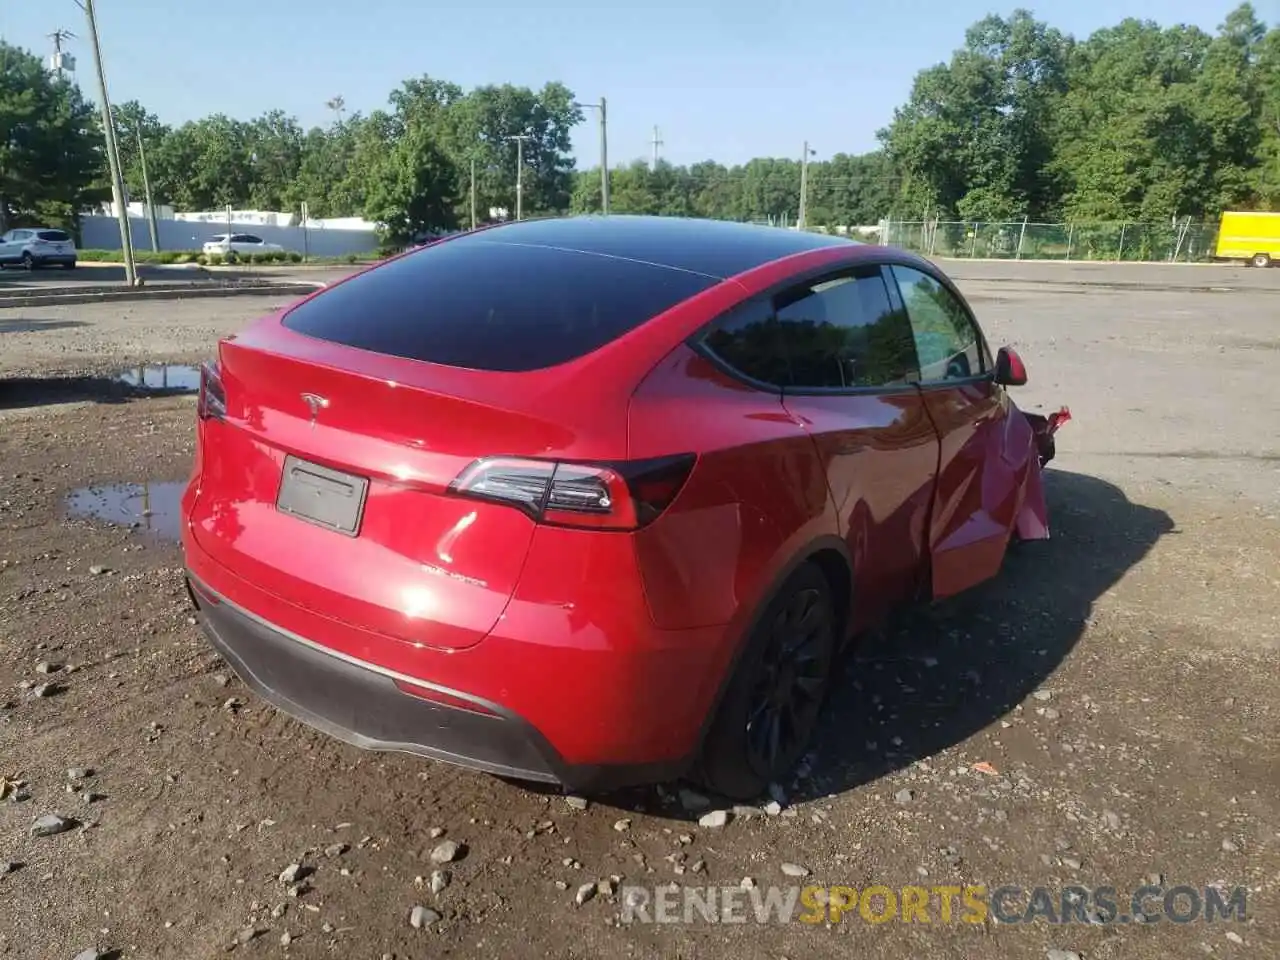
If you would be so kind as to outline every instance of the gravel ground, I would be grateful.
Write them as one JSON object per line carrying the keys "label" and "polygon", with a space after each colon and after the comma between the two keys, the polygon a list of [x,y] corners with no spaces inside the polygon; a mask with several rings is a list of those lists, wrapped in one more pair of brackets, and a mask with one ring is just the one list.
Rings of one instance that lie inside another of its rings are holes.
{"label": "gravel ground", "polygon": [[109,375],[152,359],[175,363],[198,362],[212,355],[217,338],[240,329],[248,320],[281,307],[291,300],[289,293],[274,297],[244,296],[210,299],[136,301],[109,305],[94,304],[0,309],[0,376],[9,379],[33,377],[71,380],[82,375]]}
{"label": "gravel ground", "polygon": [[[1144,268],[1100,270],[1041,275],[1045,265],[950,264],[995,342],[1017,345],[1032,375],[1017,397],[1028,408],[1073,410],[1046,481],[1055,537],[1013,554],[1000,578],[950,603],[906,613],[855,652],[812,759],[770,806],[730,811],[727,826],[700,826],[701,805],[674,785],[594,799],[581,810],[553,794],[407,757],[365,754],[312,732],[259,703],[209,650],[188,618],[177,547],[151,531],[67,516],[66,494],[82,486],[183,480],[192,452],[190,397],[142,398],[105,378],[130,364],[198,361],[218,337],[277,304],[243,299],[0,311],[0,564],[0,956],[49,960],[91,949],[123,957],[200,959],[234,953],[276,957],[755,957],[1108,958],[1280,956],[1280,739],[1275,736],[1279,700],[1280,436],[1272,421],[1279,295],[1254,288],[1272,279],[1261,271],[1186,269],[1214,282],[1152,291]],[[1056,903],[1067,885],[1116,888],[1121,906],[1141,884],[1247,887],[1248,921],[1138,924],[962,923],[867,923],[854,910],[837,923],[622,923],[622,898],[620,885],[793,885],[1048,886]],[[32,824],[52,813],[75,821],[67,832],[37,838]],[[155,486],[148,522],[163,529],[170,488]],[[460,844],[452,863],[431,858],[445,840]]]}

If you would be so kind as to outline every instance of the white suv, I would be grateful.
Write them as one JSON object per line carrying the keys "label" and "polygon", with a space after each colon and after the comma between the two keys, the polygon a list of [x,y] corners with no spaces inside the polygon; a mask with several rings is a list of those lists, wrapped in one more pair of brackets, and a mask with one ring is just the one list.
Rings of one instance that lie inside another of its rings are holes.
{"label": "white suv", "polygon": [[77,251],[72,237],[64,231],[52,228],[37,227],[12,230],[0,237],[0,267],[18,265],[31,269],[44,266],[59,265],[67,269],[75,268],[77,260]]}

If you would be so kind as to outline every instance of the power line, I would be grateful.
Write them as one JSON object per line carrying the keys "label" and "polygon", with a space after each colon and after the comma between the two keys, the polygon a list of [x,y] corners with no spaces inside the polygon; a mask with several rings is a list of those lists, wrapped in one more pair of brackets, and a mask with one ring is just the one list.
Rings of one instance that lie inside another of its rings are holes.
{"label": "power line", "polygon": [[[904,182],[904,177],[900,175],[885,175],[873,177],[847,176],[825,176],[814,173],[814,166],[810,165],[808,177],[808,189],[811,194],[817,188],[856,185],[888,185],[897,186]],[[742,173],[712,174],[690,174],[685,167],[685,172],[681,175],[681,179],[700,185],[732,184],[737,185],[751,183],[764,185],[776,182],[773,177],[761,178]],[[576,171],[580,173],[593,173],[597,168],[594,167]],[[790,179],[779,175],[778,180]],[[677,172],[683,168],[675,167]]]}

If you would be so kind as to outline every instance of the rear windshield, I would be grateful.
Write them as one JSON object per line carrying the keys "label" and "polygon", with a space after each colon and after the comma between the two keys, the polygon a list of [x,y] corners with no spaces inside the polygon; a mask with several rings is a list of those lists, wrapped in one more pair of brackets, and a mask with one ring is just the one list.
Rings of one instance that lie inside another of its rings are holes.
{"label": "rear windshield", "polygon": [[64,242],[68,241],[72,238],[65,232],[56,230],[41,230],[36,232],[38,239],[53,242]]}
{"label": "rear windshield", "polygon": [[460,367],[496,371],[527,371],[559,364],[590,353],[674,305],[719,282],[716,278],[620,258],[485,239],[480,234],[431,245],[350,279],[298,305],[284,317],[284,326],[306,335],[388,355]]}

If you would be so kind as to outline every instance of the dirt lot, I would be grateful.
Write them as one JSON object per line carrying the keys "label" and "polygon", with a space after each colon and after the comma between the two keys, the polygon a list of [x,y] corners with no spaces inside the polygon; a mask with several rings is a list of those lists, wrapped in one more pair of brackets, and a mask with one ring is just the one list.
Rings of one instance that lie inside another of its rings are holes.
{"label": "dirt lot", "polygon": [[[1047,480],[1055,538],[1012,555],[1001,578],[950,604],[910,613],[858,649],[805,776],[786,786],[781,810],[739,809],[724,827],[701,826],[673,785],[570,805],[562,797],[416,759],[359,753],[267,709],[231,677],[188,618],[177,547],[149,530],[66,516],[67,493],[90,484],[182,481],[192,452],[190,397],[140,397],[108,379],[123,367],[149,361],[192,362],[210,353],[215,338],[275,304],[240,299],[0,312],[0,519],[0,777],[0,956],[51,960],[96,947],[111,956],[194,959],[225,954],[285,957],[727,957],[1132,958],[1280,956],[1280,521],[1280,432],[1275,425],[1280,271],[1071,267],[965,264],[952,266],[995,342],[1018,346],[1033,378],[1017,397],[1027,407],[1073,409]],[[580,886],[614,877],[624,885],[794,885],[1047,886],[1056,904],[1065,886],[1115,887],[1122,914],[1141,885],[1247,887],[1248,921],[1125,924],[965,923],[868,923],[853,910],[839,923],[622,924],[621,889],[575,904]],[[35,838],[32,822],[52,812],[77,821],[67,833]],[[442,838],[465,844],[461,858],[443,867],[430,860]],[[153,488],[151,524],[165,525],[168,488]],[[417,905],[441,915],[423,930],[409,924]],[[292,863],[310,872],[299,887],[278,877]],[[449,885],[433,894],[432,872],[449,872]],[[783,862],[807,868],[804,880],[783,875]]]}

